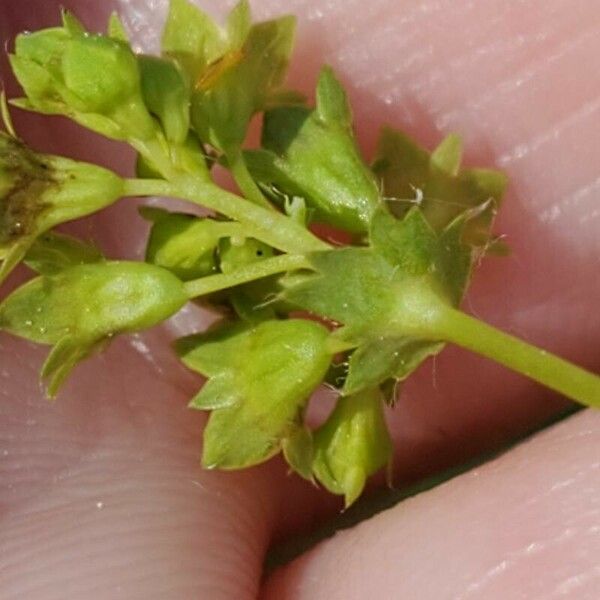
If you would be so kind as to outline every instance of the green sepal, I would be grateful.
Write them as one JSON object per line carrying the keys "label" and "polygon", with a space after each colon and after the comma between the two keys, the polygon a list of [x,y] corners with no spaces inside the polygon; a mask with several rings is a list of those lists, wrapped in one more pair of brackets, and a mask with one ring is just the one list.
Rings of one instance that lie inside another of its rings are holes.
{"label": "green sepal", "polygon": [[[448,306],[458,306],[465,292],[470,276],[473,257],[473,250],[461,241],[462,232],[469,221],[469,211],[458,216],[439,235],[433,230],[420,209],[415,207],[410,210],[401,221],[384,211],[378,211],[373,218],[370,233],[370,243],[374,251],[396,269],[395,278],[398,288],[395,311],[388,313],[388,330],[378,337],[374,336],[355,350],[350,359],[348,374],[344,387],[344,393],[348,394],[379,385],[390,379],[397,382],[405,379],[427,358],[440,352],[444,346],[436,337],[434,332],[411,332],[404,322],[402,307],[407,291],[415,290],[417,302],[422,297],[424,315],[427,310],[427,303],[431,297]],[[409,303],[416,300],[409,297]]]}
{"label": "green sepal", "polygon": [[459,137],[452,134],[445,138],[431,155],[403,134],[386,127],[381,134],[373,170],[380,181],[391,211],[401,219],[413,206],[418,205],[430,225],[438,232],[444,230],[453,220],[466,211],[485,205],[486,209],[469,222],[463,233],[463,241],[472,245],[484,247],[490,243],[490,228],[496,212],[500,205],[507,183],[506,176],[499,171],[488,169],[460,169],[462,153],[462,144]]}
{"label": "green sepal", "polygon": [[92,164],[78,162],[61,157],[34,153],[17,139],[0,132],[0,262],[0,283],[24,256],[37,237],[59,224],[85,216],[100,210],[118,200],[125,190],[123,180],[112,172]]}
{"label": "green sepal", "polygon": [[346,507],[350,506],[360,495],[364,488],[367,478],[390,462],[392,454],[392,445],[384,418],[381,394],[378,389],[370,389],[351,396],[341,396],[329,418],[314,434],[314,452],[313,471],[318,481],[332,493],[343,495]]}
{"label": "green sepal", "polygon": [[317,86],[317,105],[313,111],[302,107],[286,107],[268,111],[265,115],[262,139],[263,150],[246,152],[249,169],[259,183],[267,187],[273,186],[285,195],[303,197],[309,207],[315,211],[315,219],[354,233],[363,233],[367,231],[370,219],[380,203],[378,187],[373,175],[362,159],[354,138],[351,126],[352,117],[344,90],[330,68],[323,68]]}
{"label": "green sepal", "polygon": [[314,459],[314,447],[312,433],[309,428],[303,425],[298,425],[292,429],[291,433],[287,437],[282,440],[282,450],[284,458],[293,471],[308,481],[314,481],[312,470]]}
{"label": "green sepal", "polygon": [[63,27],[69,34],[74,35],[80,35],[85,33],[86,31],[82,24],[72,12],[63,9],[61,13]]}
{"label": "green sepal", "polygon": [[171,0],[168,16],[162,37],[162,53],[174,59],[188,76],[190,84],[194,84],[207,66],[224,54],[227,50],[227,39],[224,33],[211,17],[206,14],[188,0]]}
{"label": "green sepal", "polygon": [[77,238],[67,235],[51,231],[39,236],[29,249],[24,259],[24,263],[31,269],[42,275],[51,275],[71,267],[83,264],[94,263],[104,260],[102,253],[96,247]]}
{"label": "green sepal", "polygon": [[197,79],[192,96],[192,123],[200,138],[234,158],[245,138],[248,126],[253,115],[266,107],[271,96],[279,91],[283,83],[294,40],[295,20],[292,16],[254,24],[251,28],[241,48],[231,46],[223,56],[208,67]]}
{"label": "green sepal", "polygon": [[67,42],[61,60],[61,73],[70,96],[64,98],[76,111],[104,114],[109,114],[132,97],[136,96],[139,89],[139,74],[135,56],[125,44],[101,35],[77,36]]}
{"label": "green sepal", "polygon": [[139,55],[138,60],[140,68],[142,93],[147,109],[159,119],[167,139],[171,142],[181,144],[187,139],[190,123],[190,90],[187,82],[176,63],[167,59],[144,55]]}
{"label": "green sepal", "polygon": [[433,319],[447,307],[457,306],[461,300],[469,280],[473,258],[473,249],[462,241],[462,235],[471,218],[477,218],[477,208],[459,215],[440,234],[434,231],[419,208],[414,207],[400,221],[383,209],[376,211],[372,218],[370,232],[370,248],[350,247],[315,254],[310,257],[316,274],[297,274],[282,278],[283,299],[300,308],[330,319],[343,326],[334,333],[332,339],[344,346],[357,348],[351,356],[343,391],[348,394],[379,385],[389,379],[401,382],[427,357],[438,353],[442,348]]}
{"label": "green sepal", "polygon": [[352,113],[346,93],[331,67],[326,66],[322,68],[317,85],[316,94],[316,115],[321,122],[336,127],[350,129],[352,126]]}
{"label": "green sepal", "polygon": [[476,217],[478,213],[464,212],[457,217],[438,234],[433,230],[421,209],[413,206],[401,221],[384,211],[378,211],[372,221],[370,233],[370,243],[375,252],[386,259],[396,270],[397,279],[416,278],[427,280],[433,289],[455,306],[461,301],[467,286],[471,270],[473,255],[473,249],[462,241],[463,234],[471,219]]}
{"label": "green sepal", "polygon": [[188,407],[198,410],[210,411],[232,407],[236,405],[238,401],[236,394],[232,393],[232,389],[235,384],[233,375],[230,373],[224,373],[213,376],[207,380],[199,392],[188,402]]}
{"label": "green sepal", "polygon": [[443,343],[407,337],[382,337],[363,344],[353,352],[349,360],[348,371],[343,388],[343,394],[350,395],[371,388],[376,387],[390,379],[397,382],[405,380],[426,358],[438,354],[444,347]]}
{"label": "green sepal", "polygon": [[66,336],[57,343],[52,349],[42,367],[40,375],[42,381],[46,381],[46,393],[49,398],[54,398],[73,370],[79,363],[88,357],[103,345],[99,342],[88,344],[84,341],[74,339],[70,336]]}
{"label": "green sepal", "polygon": [[129,43],[129,37],[126,29],[120,17],[117,12],[112,12],[109,18],[107,29],[107,35],[113,39],[126,43]]}
{"label": "green sepal", "polygon": [[203,465],[210,468],[237,469],[263,462],[280,450],[283,439],[289,437],[298,425],[302,411],[310,395],[321,381],[327,370],[331,357],[327,350],[328,330],[315,322],[297,319],[265,321],[255,325],[236,324],[221,326],[207,333],[178,340],[176,348],[184,363],[190,368],[209,378],[208,383],[193,401],[192,407],[225,406],[212,412],[204,433]]}
{"label": "green sepal", "polygon": [[430,162],[431,166],[451,177],[455,177],[459,174],[462,159],[463,147],[461,138],[455,134],[450,134],[444,138],[432,153],[430,157]]}
{"label": "green sepal", "polygon": [[226,31],[227,37],[230,47],[235,48],[241,48],[247,39],[252,26],[252,18],[250,6],[248,0],[240,0],[228,14],[226,24]]}
{"label": "green sepal", "polygon": [[213,19],[186,0],[172,0],[162,42],[163,53],[176,61],[184,72],[193,91],[191,115],[193,125],[200,138],[233,159],[237,156],[252,116],[269,105],[270,99],[280,93],[293,43],[295,20],[291,17],[285,17],[252,25],[249,3],[243,0],[232,9],[223,28],[216,24]]}

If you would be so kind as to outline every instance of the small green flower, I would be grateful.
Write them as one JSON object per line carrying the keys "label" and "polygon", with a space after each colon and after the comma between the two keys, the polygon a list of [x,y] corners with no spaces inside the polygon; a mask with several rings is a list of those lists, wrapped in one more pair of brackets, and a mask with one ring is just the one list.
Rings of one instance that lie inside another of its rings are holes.
{"label": "small green flower", "polygon": [[328,419],[314,434],[314,454],[313,471],[318,480],[331,492],[344,495],[346,507],[350,505],[362,494],[367,478],[391,461],[392,446],[383,413],[383,404],[381,394],[378,389],[371,389],[352,396],[343,396],[339,398],[335,409]]}
{"label": "small green flower", "polygon": [[22,259],[37,237],[59,224],[96,212],[118,200],[123,192],[123,180],[112,172],[100,167],[55,156],[34,153],[18,140],[0,131],[0,284]]}
{"label": "small green flower", "polygon": [[148,139],[156,134],[156,126],[145,105],[142,97],[140,73],[137,59],[126,42],[99,34],[91,34],[73,24],[70,18],[65,18],[64,26],[19,35],[16,40],[14,54],[9,57],[14,72],[27,97],[13,102],[18,106],[43,113],[67,115],[87,127],[112,138],[121,139]]}
{"label": "small green flower", "polygon": [[113,261],[85,264],[65,269],[55,274],[37,277],[17,289],[0,304],[0,330],[35,342],[54,346],[42,370],[42,378],[48,380],[48,394],[54,396],[70,371],[81,361],[118,334],[132,332],[151,327],[163,321],[179,310],[187,300],[182,282],[166,270],[146,263]]}

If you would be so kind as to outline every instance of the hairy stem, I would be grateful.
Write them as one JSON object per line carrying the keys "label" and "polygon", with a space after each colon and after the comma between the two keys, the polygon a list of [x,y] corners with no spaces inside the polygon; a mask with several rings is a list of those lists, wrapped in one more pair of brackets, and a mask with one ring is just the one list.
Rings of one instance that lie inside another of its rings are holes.
{"label": "hairy stem", "polygon": [[298,269],[310,269],[310,262],[302,255],[282,255],[253,263],[226,274],[218,274],[197,279],[186,283],[185,289],[190,299],[259,279],[275,274]]}
{"label": "hairy stem", "polygon": [[490,358],[584,405],[592,407],[600,407],[600,377],[546,351],[533,346],[511,335],[505,333],[458,310],[450,309],[444,312],[436,327],[436,333],[439,337]]}

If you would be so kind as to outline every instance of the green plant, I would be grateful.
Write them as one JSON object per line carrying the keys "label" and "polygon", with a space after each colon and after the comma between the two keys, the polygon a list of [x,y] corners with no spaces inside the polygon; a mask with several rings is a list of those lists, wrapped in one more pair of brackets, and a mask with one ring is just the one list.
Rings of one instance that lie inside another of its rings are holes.
{"label": "green plant", "polygon": [[[92,131],[128,144],[138,153],[137,177],[124,179],[98,166],[32,152],[15,134],[4,97],[1,105],[6,131],[0,134],[0,283],[21,261],[39,274],[0,302],[0,330],[53,347],[41,372],[53,397],[74,367],[119,334],[141,330],[165,321],[187,302],[202,302],[224,314],[218,325],[175,342],[175,349],[186,366],[208,378],[189,407],[211,412],[204,434],[203,463],[206,468],[238,469],[260,463],[281,451],[293,470],[354,502],[369,476],[390,461],[391,445],[383,414],[384,403],[393,404],[395,385],[450,342],[475,350],[588,406],[600,406],[600,378],[470,317],[459,309],[475,265],[484,254],[504,248],[490,231],[507,182],[503,174],[489,169],[461,169],[461,141],[451,134],[430,155],[399,132],[384,128],[373,165],[366,165],[354,140],[351,110],[344,90],[330,67],[320,71],[314,107],[283,85],[294,36],[294,19],[289,16],[253,25],[247,1],[242,0],[230,13],[223,28],[185,0],[172,0],[160,58],[134,54],[116,15],[111,18],[107,34],[90,33],[69,13],[64,13],[61,26],[18,36],[10,61],[26,96],[10,101],[21,109],[67,116]],[[214,211],[210,218],[146,207],[140,213],[152,224],[144,262],[106,260],[97,248],[55,231],[56,226],[103,209],[120,198],[158,195],[183,199]],[[311,393],[325,380],[339,391],[337,405],[323,425],[311,432],[303,418]],[[312,233],[314,222],[346,232],[352,244],[335,247]],[[213,182],[211,170],[216,163],[229,169],[242,195],[225,191]],[[248,125],[259,113],[264,121],[260,148],[245,147]]]}

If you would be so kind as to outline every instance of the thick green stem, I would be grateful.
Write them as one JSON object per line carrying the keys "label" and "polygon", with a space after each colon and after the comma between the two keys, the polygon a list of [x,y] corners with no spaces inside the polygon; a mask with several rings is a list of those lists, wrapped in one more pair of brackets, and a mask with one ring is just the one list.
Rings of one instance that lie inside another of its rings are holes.
{"label": "thick green stem", "polygon": [[451,309],[442,313],[435,327],[436,336],[490,358],[547,386],[584,405],[592,407],[600,407],[600,377],[546,351],[533,346],[513,336],[500,331],[484,323],[457,310]]}
{"label": "thick green stem", "polygon": [[194,298],[269,276],[275,274],[293,270],[310,268],[310,264],[304,256],[292,255],[281,255],[246,265],[230,273],[217,274],[190,281],[185,284],[185,290],[190,298]]}
{"label": "thick green stem", "polygon": [[130,179],[125,182],[125,195],[136,196],[163,196],[183,199],[205,207],[241,223],[245,226],[247,236],[255,238],[284,252],[295,254],[302,254],[330,249],[329,245],[315,236],[301,225],[277,211],[265,209],[222,189],[210,182],[206,182],[196,177],[181,175],[170,181],[155,179]]}
{"label": "thick green stem", "polygon": [[237,151],[230,156],[228,155],[229,168],[239,188],[246,198],[258,205],[273,211],[274,208],[264,196],[248,170],[243,155],[241,151]]}

